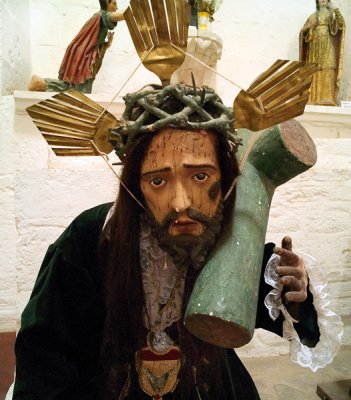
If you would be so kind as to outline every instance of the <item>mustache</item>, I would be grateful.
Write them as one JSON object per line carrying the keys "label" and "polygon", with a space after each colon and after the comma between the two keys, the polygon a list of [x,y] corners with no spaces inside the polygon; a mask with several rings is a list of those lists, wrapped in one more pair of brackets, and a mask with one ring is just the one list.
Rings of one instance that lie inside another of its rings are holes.
{"label": "mustache", "polygon": [[[206,229],[211,226],[213,222],[213,218],[209,217],[202,213],[194,209],[190,208],[189,208],[185,210],[185,214],[191,219],[198,222],[202,223],[204,225],[204,229]],[[180,213],[174,210],[167,214],[167,215],[164,220],[159,226],[160,229],[168,229],[170,225],[176,221],[179,217]],[[220,229],[220,227],[219,226],[218,231],[214,233],[219,233]]]}
{"label": "mustache", "polygon": [[178,219],[181,213],[171,210],[164,220],[162,224],[158,223],[152,213],[148,210],[142,216],[142,221],[151,227],[152,234],[157,239],[159,247],[171,256],[175,265],[180,269],[190,267],[196,270],[203,266],[209,252],[213,247],[220,232],[223,218],[223,202],[219,202],[216,212],[211,218],[198,211],[190,208],[184,212],[191,220],[201,222],[204,228],[203,232],[200,236],[195,236],[188,234],[183,234],[175,236],[168,235],[170,225]]}

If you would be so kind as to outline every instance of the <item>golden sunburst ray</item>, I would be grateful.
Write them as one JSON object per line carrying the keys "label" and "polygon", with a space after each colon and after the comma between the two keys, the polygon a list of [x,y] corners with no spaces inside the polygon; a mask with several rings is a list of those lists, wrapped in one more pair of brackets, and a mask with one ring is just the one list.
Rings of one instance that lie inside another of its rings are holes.
{"label": "golden sunburst ray", "polygon": [[124,15],[131,37],[137,52],[145,67],[157,75],[160,79],[163,85],[169,84],[172,74],[183,62],[185,57],[184,53],[177,50],[177,47],[185,51],[187,44],[191,8],[186,0],[131,0],[129,6],[125,12]]}
{"label": "golden sunburst ray", "polygon": [[100,153],[108,154],[113,150],[113,146],[108,142],[108,129],[116,126],[117,120],[113,115],[105,110],[99,105],[80,92],[72,89],[67,91],[59,93],[48,99],[40,102],[27,108],[28,113],[43,136],[56,155],[61,156],[92,156],[101,155]]}
{"label": "golden sunburst ray", "polygon": [[262,130],[296,117],[303,114],[305,106],[308,100],[312,77],[317,68],[316,64],[298,61],[277,60],[274,64],[257,78],[250,86],[247,90],[241,90],[237,97],[235,98],[233,108],[235,122],[234,123],[235,128],[245,128],[254,131]]}

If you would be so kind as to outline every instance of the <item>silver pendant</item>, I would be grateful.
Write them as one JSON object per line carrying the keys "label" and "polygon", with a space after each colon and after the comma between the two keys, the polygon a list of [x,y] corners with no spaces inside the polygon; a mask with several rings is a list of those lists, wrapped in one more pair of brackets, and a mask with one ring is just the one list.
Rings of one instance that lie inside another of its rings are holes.
{"label": "silver pendant", "polygon": [[157,333],[149,331],[147,338],[148,345],[157,353],[163,353],[167,352],[170,347],[173,346],[174,342],[164,331],[158,332]]}

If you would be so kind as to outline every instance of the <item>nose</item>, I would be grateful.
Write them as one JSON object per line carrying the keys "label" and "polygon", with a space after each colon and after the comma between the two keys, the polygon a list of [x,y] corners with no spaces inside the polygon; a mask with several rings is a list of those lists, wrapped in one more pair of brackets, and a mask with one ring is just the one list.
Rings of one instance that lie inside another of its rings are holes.
{"label": "nose", "polygon": [[183,212],[189,208],[190,208],[191,204],[191,197],[190,197],[188,192],[185,187],[181,182],[177,182],[174,187],[174,189],[171,201],[171,205],[172,209],[179,213]]}

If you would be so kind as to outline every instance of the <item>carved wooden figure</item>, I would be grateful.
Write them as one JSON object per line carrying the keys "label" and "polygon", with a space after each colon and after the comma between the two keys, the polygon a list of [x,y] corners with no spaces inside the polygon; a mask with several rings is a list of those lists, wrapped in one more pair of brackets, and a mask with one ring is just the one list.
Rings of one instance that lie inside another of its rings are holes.
{"label": "carved wooden figure", "polygon": [[236,198],[230,230],[220,239],[221,244],[208,261],[197,281],[190,299],[185,320],[186,327],[196,336],[210,343],[229,348],[242,346],[251,340],[255,326],[258,291],[264,243],[271,201],[276,187],[284,183],[313,166],[317,158],[316,148],[310,136],[298,122],[291,120],[256,134],[247,130],[240,130],[240,136],[245,138],[244,145],[240,148],[241,172],[236,185]]}
{"label": "carved wooden figure", "polygon": [[311,92],[309,100],[309,104],[325,105],[336,105],[340,80],[342,76],[343,66],[343,53],[345,30],[345,23],[339,9],[329,0],[316,0],[316,11],[310,16],[300,32],[300,60],[312,62],[318,64],[318,69],[314,76],[311,87]]}

